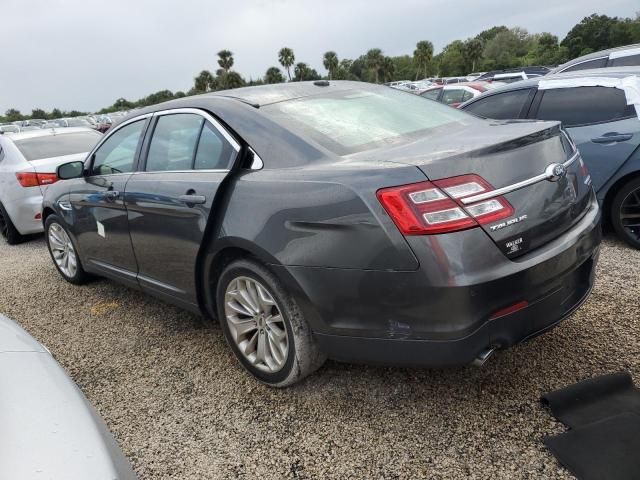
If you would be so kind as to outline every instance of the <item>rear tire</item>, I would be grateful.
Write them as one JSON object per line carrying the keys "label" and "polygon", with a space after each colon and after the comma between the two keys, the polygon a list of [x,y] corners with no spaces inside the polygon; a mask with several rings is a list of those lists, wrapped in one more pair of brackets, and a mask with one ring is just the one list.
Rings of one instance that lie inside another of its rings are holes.
{"label": "rear tire", "polygon": [[616,194],[612,201],[610,215],[612,225],[620,239],[636,249],[640,249],[640,217],[630,217],[630,215],[640,215],[640,178],[635,178],[628,181]]}
{"label": "rear tire", "polygon": [[7,212],[2,204],[0,204],[0,235],[5,238],[5,239],[9,245],[15,245],[20,243],[25,240],[25,236],[21,235],[11,220]]}
{"label": "rear tire", "polygon": [[273,387],[286,387],[298,382],[318,369],[324,362],[326,358],[319,348],[310,327],[293,297],[286,291],[278,279],[266,267],[252,260],[243,259],[232,262],[223,271],[216,287],[216,299],[218,316],[226,339],[235,355],[245,369],[261,382]]}
{"label": "rear tire", "polygon": [[77,285],[81,285],[86,283],[91,279],[90,275],[86,273],[82,266],[77,248],[63,221],[56,215],[51,215],[46,218],[45,225],[45,237],[52,260],[56,268],[62,277],[68,282]]}

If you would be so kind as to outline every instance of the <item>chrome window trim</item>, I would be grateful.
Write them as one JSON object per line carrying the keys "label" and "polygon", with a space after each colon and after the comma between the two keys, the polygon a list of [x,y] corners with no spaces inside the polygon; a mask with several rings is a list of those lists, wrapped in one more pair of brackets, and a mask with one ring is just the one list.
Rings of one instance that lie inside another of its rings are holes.
{"label": "chrome window trim", "polygon": [[146,174],[155,174],[178,173],[228,173],[232,170],[228,169],[193,169],[189,170],[172,170],[150,171],[138,171],[132,172],[133,175]]}
{"label": "chrome window trim", "polygon": [[[493,198],[513,192],[551,178],[551,176],[545,171],[543,173],[522,181],[488,192],[468,197],[460,200],[465,205]],[[579,153],[577,150],[571,158],[562,164],[565,168],[569,168],[579,157]]]}
{"label": "chrome window trim", "polygon": [[602,56],[588,59],[578,62],[572,64],[567,66],[561,70],[555,73],[561,73],[572,67],[585,63],[597,60],[605,59],[609,60],[609,55],[606,55]]}
{"label": "chrome window trim", "polygon": [[174,114],[194,114],[199,115],[214,126],[219,133],[229,142],[237,153],[241,150],[241,146],[226,130],[215,118],[205,111],[197,108],[176,108],[174,109],[163,110],[152,113],[155,118],[156,117]]}

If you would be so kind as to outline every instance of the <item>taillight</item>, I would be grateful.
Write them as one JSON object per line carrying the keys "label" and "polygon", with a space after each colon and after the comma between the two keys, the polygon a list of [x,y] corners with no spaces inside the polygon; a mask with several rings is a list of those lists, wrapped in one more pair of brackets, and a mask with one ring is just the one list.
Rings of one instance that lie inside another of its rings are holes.
{"label": "taillight", "polygon": [[462,204],[461,200],[468,197],[492,191],[493,187],[478,175],[463,175],[431,182],[428,181],[407,185],[382,189],[377,192],[378,199],[404,235],[414,235],[446,233],[475,227],[481,224],[487,224],[513,215],[515,209],[502,197],[495,197],[466,205]]}
{"label": "taillight", "polygon": [[17,172],[16,177],[22,187],[28,187],[43,186],[52,184],[58,181],[57,173],[47,173],[25,172]]}

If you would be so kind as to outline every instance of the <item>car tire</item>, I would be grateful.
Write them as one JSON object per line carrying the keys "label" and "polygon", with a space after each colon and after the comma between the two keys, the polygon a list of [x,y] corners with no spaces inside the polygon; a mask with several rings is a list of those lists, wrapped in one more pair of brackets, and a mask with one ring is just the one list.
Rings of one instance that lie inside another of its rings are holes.
{"label": "car tire", "polygon": [[25,240],[25,236],[21,235],[11,220],[7,212],[2,204],[0,204],[0,235],[5,238],[6,242],[10,245],[15,245],[20,243]]}
{"label": "car tire", "polygon": [[261,382],[273,387],[287,387],[301,380],[315,371],[323,364],[326,358],[319,348],[310,327],[295,300],[284,288],[276,276],[264,266],[252,260],[242,259],[228,264],[221,274],[216,289],[216,300],[218,317],[226,339],[235,355],[245,369]]}
{"label": "car tire", "polygon": [[[51,215],[46,218],[45,225],[45,237],[52,260],[56,268],[62,277],[68,282],[77,285],[85,284],[91,277],[84,270],[79,257],[77,247],[67,229],[64,222],[56,215]],[[64,262],[63,258],[67,258],[67,263]]]}
{"label": "car tire", "polygon": [[639,226],[630,228],[627,221],[626,225],[622,217],[624,209],[628,215],[630,209],[635,214],[640,214],[640,176],[630,180],[620,188],[614,197],[611,206],[610,216],[612,225],[619,238],[636,249],[640,249],[640,218],[635,219],[634,223]]}

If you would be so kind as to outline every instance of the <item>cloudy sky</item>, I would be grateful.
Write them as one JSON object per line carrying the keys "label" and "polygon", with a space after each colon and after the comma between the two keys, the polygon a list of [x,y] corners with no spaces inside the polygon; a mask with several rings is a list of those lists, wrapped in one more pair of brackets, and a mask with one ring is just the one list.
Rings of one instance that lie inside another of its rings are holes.
{"label": "cloudy sky", "polygon": [[388,55],[411,54],[417,41],[427,39],[432,41],[437,51],[454,39],[464,39],[494,25],[521,26],[532,32],[550,31],[562,38],[575,23],[593,12],[615,16],[634,16],[640,7],[637,0],[538,0],[525,7],[523,2],[501,0],[108,0],[0,0],[0,113],[13,106],[27,113],[33,108],[95,110],[111,104],[120,97],[134,100],[160,89],[189,90],[195,75],[203,69],[216,70],[216,52],[226,47],[234,53],[236,70],[246,77],[261,77],[269,66],[277,65],[277,51],[283,46],[293,47],[297,61],[305,61],[324,74],[321,61],[323,52],[334,49],[340,57],[355,58],[370,48],[379,47]]}

